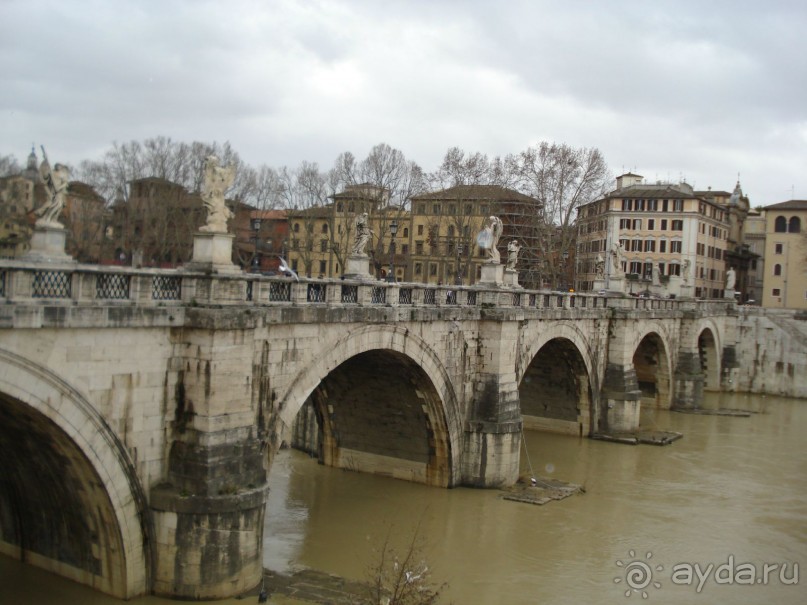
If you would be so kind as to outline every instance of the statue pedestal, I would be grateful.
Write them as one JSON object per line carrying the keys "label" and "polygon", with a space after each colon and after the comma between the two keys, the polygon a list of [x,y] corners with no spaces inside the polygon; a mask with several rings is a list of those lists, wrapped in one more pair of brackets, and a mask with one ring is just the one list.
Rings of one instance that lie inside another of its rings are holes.
{"label": "statue pedestal", "polygon": [[736,300],[736,291],[733,289],[726,289],[724,292],[724,299]]}
{"label": "statue pedestal", "polygon": [[521,288],[518,282],[518,271],[514,269],[505,268],[503,276],[503,285],[507,287],[517,288]]}
{"label": "statue pedestal", "polygon": [[593,281],[592,292],[597,293],[601,291],[606,290],[605,282],[604,278],[597,278]]}
{"label": "statue pedestal", "polygon": [[680,287],[680,293],[679,298],[690,299],[694,297],[694,286],[687,284],[682,284]]}
{"label": "statue pedestal", "polygon": [[197,232],[194,236],[194,244],[192,260],[184,266],[188,269],[194,271],[201,271],[207,273],[226,273],[231,274],[240,273],[241,269],[232,262],[232,247],[235,236],[227,233],[219,233]]}
{"label": "statue pedestal", "polygon": [[47,225],[35,225],[31,243],[31,248],[22,256],[22,260],[39,262],[68,263],[73,263],[76,261],[65,252],[66,232],[63,226]]}
{"label": "statue pedestal", "polygon": [[608,279],[608,286],[607,290],[611,292],[616,292],[621,294],[625,294],[625,280],[624,276],[615,277],[613,276]]}
{"label": "statue pedestal", "polygon": [[481,266],[481,278],[477,285],[488,286],[494,286],[501,287],[504,283],[504,266],[498,263],[486,263]]}
{"label": "statue pedestal", "polygon": [[361,280],[366,281],[374,279],[370,273],[369,266],[369,257],[363,254],[361,255],[351,255],[347,257],[347,261],[344,273],[344,279],[350,279]]}

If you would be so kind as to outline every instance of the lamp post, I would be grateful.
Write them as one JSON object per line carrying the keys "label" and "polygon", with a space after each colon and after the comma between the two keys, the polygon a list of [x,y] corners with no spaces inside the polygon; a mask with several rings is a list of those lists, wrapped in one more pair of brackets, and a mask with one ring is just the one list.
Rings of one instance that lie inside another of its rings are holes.
{"label": "lamp post", "polygon": [[562,252],[562,270],[563,274],[562,287],[563,292],[568,291],[567,276],[567,263],[569,256],[567,249]]}
{"label": "lamp post", "polygon": [[260,261],[258,255],[258,245],[259,233],[261,226],[261,218],[252,218],[251,225],[254,232],[254,252],[252,262],[252,272],[258,272]]}
{"label": "lamp post", "polygon": [[463,251],[463,244],[458,242],[456,251],[457,251],[456,271],[455,280],[455,285],[462,285],[463,280],[461,268],[460,264]]}
{"label": "lamp post", "polygon": [[397,233],[398,227],[397,221],[394,218],[390,223],[389,228],[391,236],[390,241],[390,257],[389,268],[387,276],[387,282],[391,283],[395,282],[394,267],[394,254],[395,244],[394,239]]}

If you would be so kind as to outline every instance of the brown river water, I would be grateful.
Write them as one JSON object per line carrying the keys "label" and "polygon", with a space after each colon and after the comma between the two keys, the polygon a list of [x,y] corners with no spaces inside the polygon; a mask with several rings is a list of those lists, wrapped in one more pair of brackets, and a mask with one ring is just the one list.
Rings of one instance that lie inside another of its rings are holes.
{"label": "brown river water", "polygon": [[[807,489],[807,401],[758,396],[710,394],[706,405],[758,411],[748,418],[643,411],[643,426],[684,433],[684,438],[668,446],[633,446],[527,431],[525,439],[534,474],[583,485],[587,492],[541,506],[503,500],[497,491],[460,488],[447,490],[323,467],[302,453],[282,450],[271,469],[265,540],[265,567],[284,572],[308,567],[349,578],[363,579],[386,535],[402,551],[419,525],[423,540],[423,552],[437,581],[446,583],[443,602],[459,605],[490,604],[670,603],[807,604]],[[122,602],[0,556],[0,604],[24,603],[72,605],[85,604],[109,605]],[[176,602],[150,597],[131,601],[136,605],[159,605]],[[256,603],[255,596],[219,603]],[[271,603],[297,603],[273,596]],[[522,454],[522,468],[528,472],[526,456]]]}

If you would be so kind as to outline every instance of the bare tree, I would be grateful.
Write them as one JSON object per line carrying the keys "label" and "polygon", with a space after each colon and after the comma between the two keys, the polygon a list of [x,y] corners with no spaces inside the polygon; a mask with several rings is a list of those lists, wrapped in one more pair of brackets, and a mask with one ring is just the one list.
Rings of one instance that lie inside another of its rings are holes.
{"label": "bare tree", "polygon": [[280,189],[287,208],[290,230],[290,250],[297,256],[299,271],[308,275],[312,275],[315,252],[319,251],[323,237],[330,243],[330,237],[316,231],[315,226],[324,221],[330,224],[332,215],[331,209],[328,205],[330,190],[327,178],[320,170],[318,164],[304,161],[298,168],[291,170],[284,167],[279,171]]}
{"label": "bare tree", "polygon": [[370,567],[367,574],[369,580],[367,598],[361,601],[362,605],[433,605],[438,602],[445,585],[433,584],[431,571],[423,555],[423,546],[419,523],[404,552],[400,556],[392,545],[389,531],[377,553],[377,559]]}
{"label": "bare tree", "polygon": [[0,155],[0,178],[8,176],[12,176],[21,173],[21,168],[15,157],[12,155]]}
{"label": "bare tree", "polygon": [[600,151],[595,148],[574,148],[567,145],[543,142],[520,153],[517,158],[518,189],[527,195],[535,198],[542,204],[542,210],[535,218],[535,222],[524,224],[536,233],[537,254],[545,260],[543,279],[557,284],[565,281],[564,277],[568,274],[567,260],[576,238],[575,226],[575,212],[578,207],[595,199],[604,193],[611,178],[610,172]]}
{"label": "bare tree", "polygon": [[[393,220],[401,222],[412,196],[425,192],[428,188],[428,179],[418,164],[405,158],[403,152],[384,143],[379,143],[372,148],[365,159],[358,161],[350,151],[340,154],[329,174],[329,183],[333,191],[343,191],[349,188],[360,189],[361,193],[370,203],[368,210],[373,226],[373,240],[368,249],[377,272],[387,263],[389,248],[384,251],[384,242],[390,242],[386,245],[391,246],[390,226]],[[351,246],[353,211],[344,206],[340,212],[336,207],[333,249],[344,267],[344,256]],[[343,228],[339,234],[340,224]]]}

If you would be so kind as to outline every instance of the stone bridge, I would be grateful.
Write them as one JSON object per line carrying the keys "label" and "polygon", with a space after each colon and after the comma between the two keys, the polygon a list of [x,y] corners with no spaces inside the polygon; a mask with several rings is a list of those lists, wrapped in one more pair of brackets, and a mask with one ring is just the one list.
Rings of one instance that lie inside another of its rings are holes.
{"label": "stone bridge", "polygon": [[731,302],[641,299],[497,289],[278,278],[3,261],[0,272],[0,551],[125,599],[150,592],[180,598],[215,598],[239,594],[260,582],[266,481],[274,452],[293,435],[315,444],[321,463],[445,487],[459,486],[496,487],[517,479],[523,426],[584,436],[635,431],[640,424],[642,407],[695,406],[705,389],[717,389],[734,374],[737,313]]}

